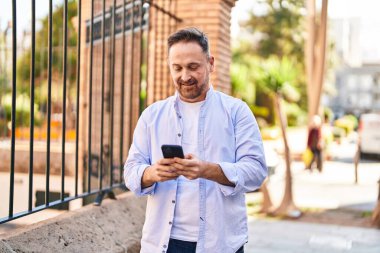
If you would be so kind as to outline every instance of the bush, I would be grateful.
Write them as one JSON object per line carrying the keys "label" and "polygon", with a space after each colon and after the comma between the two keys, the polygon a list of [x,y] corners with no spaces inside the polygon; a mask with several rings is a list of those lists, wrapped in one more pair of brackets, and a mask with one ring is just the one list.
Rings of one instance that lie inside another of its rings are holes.
{"label": "bush", "polygon": [[281,132],[279,127],[267,127],[269,128],[264,128],[259,131],[261,131],[262,139],[265,140],[274,140],[278,139],[281,135]]}
{"label": "bush", "polygon": [[334,126],[341,128],[345,131],[345,134],[347,134],[351,132],[358,127],[358,121],[355,116],[351,115],[346,115],[338,119],[334,122]]}
{"label": "bush", "polygon": [[288,126],[298,126],[306,123],[307,117],[306,113],[301,109],[297,103],[285,103],[285,108],[288,124]]}
{"label": "bush", "polygon": [[334,118],[334,114],[332,110],[330,110],[332,109],[328,107],[324,107],[324,121],[327,123],[332,122],[330,121]]}
{"label": "bush", "polygon": [[345,130],[343,128],[339,127],[333,127],[333,130],[332,131],[334,140],[336,140],[340,141],[342,137],[343,138],[345,135]]}
{"label": "bush", "polygon": [[[16,98],[16,125],[17,127],[28,126],[31,124],[29,122],[30,118],[30,99],[28,95],[24,94],[19,94]],[[3,95],[2,103],[2,107],[3,107],[5,111],[6,121],[11,121],[12,105],[12,95],[9,93],[4,96]],[[35,111],[34,124],[39,127],[42,123],[42,117],[38,110],[38,105],[34,103],[34,113]]]}

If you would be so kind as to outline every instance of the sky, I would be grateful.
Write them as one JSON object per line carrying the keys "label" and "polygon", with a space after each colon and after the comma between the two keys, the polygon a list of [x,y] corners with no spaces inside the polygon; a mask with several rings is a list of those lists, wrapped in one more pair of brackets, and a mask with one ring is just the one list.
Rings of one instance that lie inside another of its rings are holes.
{"label": "sky", "polygon": [[[30,30],[31,14],[31,0],[16,0],[17,4],[16,8],[17,12],[16,19],[17,17],[17,26],[18,34],[22,33],[23,30],[28,29]],[[12,0],[1,0],[0,17],[0,32],[3,32],[7,26],[8,21],[12,20]],[[40,19],[47,15],[49,2],[48,0],[35,0],[36,4],[36,19]],[[58,4],[62,4],[63,0],[53,0],[53,6]]]}
{"label": "sky", "polygon": [[[380,0],[328,0],[328,14],[329,18],[340,18],[359,17],[369,22],[373,21],[378,23],[380,20],[380,16],[379,12],[380,8]],[[259,6],[252,0],[238,0],[235,6],[232,11],[231,28],[231,32],[233,37],[237,36],[239,32],[239,21],[242,20],[247,19],[248,17],[247,11],[255,8],[255,11],[260,12]],[[322,2],[317,0],[316,2]]]}
{"label": "sky", "polygon": [[[380,50],[377,45],[380,45],[380,16],[379,12],[380,8],[380,0],[329,0],[328,14],[330,18],[342,18],[357,17],[361,18],[362,34],[361,33],[363,50],[368,53],[372,52],[374,50]],[[247,18],[248,16],[247,11],[254,8],[257,13],[261,11],[255,0],[238,0],[232,11],[231,28],[231,32],[232,38],[236,38],[239,33],[239,21]],[[30,29],[31,13],[31,0],[17,0],[17,24],[18,36],[21,36],[22,32]],[[12,0],[1,0],[0,17],[0,33],[2,34],[7,26],[8,21],[12,20]],[[48,6],[49,0],[36,0],[36,16],[37,20],[47,15],[48,11]],[[53,6],[63,3],[63,0],[53,0]],[[322,1],[320,0],[316,0],[317,3]]]}
{"label": "sky", "polygon": [[[380,62],[380,12],[379,14],[380,6],[380,0],[328,0],[328,15],[330,19],[360,18],[360,26],[361,32],[360,36],[361,50],[364,58],[368,57],[371,58],[376,57],[376,60]],[[259,5],[254,3],[257,1],[251,0],[238,0],[232,11],[231,28],[231,33],[232,39],[239,37],[239,21],[243,21],[248,18],[248,11],[253,9],[257,13],[262,12]],[[317,4],[321,5],[321,0],[316,0]]]}

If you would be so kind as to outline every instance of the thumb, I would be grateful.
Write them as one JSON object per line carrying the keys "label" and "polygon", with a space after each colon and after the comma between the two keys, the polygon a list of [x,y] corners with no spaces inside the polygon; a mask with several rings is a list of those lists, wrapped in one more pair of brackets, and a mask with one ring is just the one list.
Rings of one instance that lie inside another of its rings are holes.
{"label": "thumb", "polygon": [[193,159],[194,157],[194,155],[192,154],[186,154],[185,157],[185,159]]}

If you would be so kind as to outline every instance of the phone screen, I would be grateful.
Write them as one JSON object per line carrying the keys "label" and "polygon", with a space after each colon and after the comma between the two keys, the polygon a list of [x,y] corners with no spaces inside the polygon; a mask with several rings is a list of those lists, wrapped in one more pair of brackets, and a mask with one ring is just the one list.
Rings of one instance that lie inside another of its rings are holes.
{"label": "phone screen", "polygon": [[162,145],[161,147],[164,159],[165,158],[172,158],[176,157],[184,159],[184,155],[182,147],[179,145],[169,145],[165,144],[167,145]]}

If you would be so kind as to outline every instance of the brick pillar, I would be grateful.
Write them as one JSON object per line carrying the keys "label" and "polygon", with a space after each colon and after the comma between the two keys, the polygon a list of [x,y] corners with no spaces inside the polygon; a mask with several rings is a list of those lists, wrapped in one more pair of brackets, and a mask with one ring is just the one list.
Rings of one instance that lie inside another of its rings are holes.
{"label": "brick pillar", "polygon": [[216,68],[215,72],[211,75],[211,82],[216,90],[220,90],[228,94],[231,92],[230,67],[231,60],[230,37],[230,28],[231,10],[235,3],[235,0],[209,0],[205,1],[181,0],[172,1],[164,0],[157,0],[153,2],[161,8],[166,10],[182,20],[182,22],[177,22],[154,7],[151,8],[151,24],[149,46],[148,101],[148,105],[158,100],[164,99],[174,93],[174,87],[169,72],[167,62],[167,37],[173,32],[178,29],[191,26],[199,28],[205,32],[209,37],[210,49],[211,53],[216,59],[215,64]]}
{"label": "brick pillar", "polygon": [[231,60],[230,35],[230,30],[231,10],[235,3],[235,0],[211,0],[195,2],[192,0],[178,0],[176,15],[184,21],[178,24],[178,28],[193,26],[199,28],[205,32],[209,36],[210,50],[211,54],[215,57],[215,64],[216,70],[211,77],[211,81],[215,89],[220,90],[228,94],[231,92],[230,68]]}

